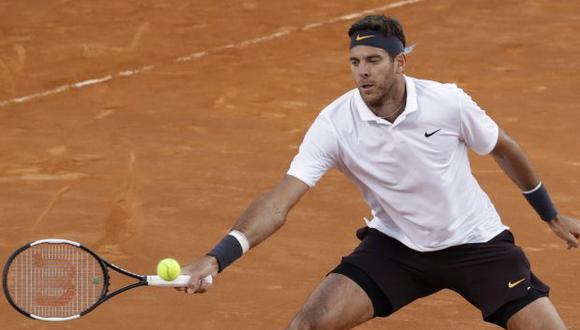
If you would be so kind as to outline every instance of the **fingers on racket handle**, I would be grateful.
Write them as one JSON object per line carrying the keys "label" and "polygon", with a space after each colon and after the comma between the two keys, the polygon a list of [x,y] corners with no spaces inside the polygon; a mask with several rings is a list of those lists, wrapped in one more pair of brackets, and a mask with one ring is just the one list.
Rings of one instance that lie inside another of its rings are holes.
{"label": "fingers on racket handle", "polygon": [[[190,276],[184,275],[179,275],[175,280],[171,281],[164,281],[161,277],[157,276],[147,276],[147,281],[149,286],[168,287],[186,287],[190,280]],[[211,285],[213,282],[213,276],[209,275],[201,280]]]}

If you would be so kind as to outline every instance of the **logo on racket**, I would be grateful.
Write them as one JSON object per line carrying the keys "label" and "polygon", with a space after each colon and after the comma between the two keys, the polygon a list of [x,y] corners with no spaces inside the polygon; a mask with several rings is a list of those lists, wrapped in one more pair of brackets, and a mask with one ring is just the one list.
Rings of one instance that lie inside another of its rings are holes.
{"label": "logo on racket", "polygon": [[36,303],[41,306],[46,306],[53,307],[62,306],[70,303],[76,294],[76,289],[74,282],[76,271],[73,265],[70,261],[64,259],[48,258],[44,257],[40,252],[33,254],[33,269],[35,278],[34,282],[38,284],[35,295]]}

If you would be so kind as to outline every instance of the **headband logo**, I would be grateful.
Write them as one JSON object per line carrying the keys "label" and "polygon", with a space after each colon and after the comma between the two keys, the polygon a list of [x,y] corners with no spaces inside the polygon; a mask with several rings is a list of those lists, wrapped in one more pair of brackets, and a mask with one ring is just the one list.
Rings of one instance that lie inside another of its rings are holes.
{"label": "headband logo", "polygon": [[375,35],[372,35],[360,36],[360,34],[356,36],[356,41],[359,41],[375,37]]}

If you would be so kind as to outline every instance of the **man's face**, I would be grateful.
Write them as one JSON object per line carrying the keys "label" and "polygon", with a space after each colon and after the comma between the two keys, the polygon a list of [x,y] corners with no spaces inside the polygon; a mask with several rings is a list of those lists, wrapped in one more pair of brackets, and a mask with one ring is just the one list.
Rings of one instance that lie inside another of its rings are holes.
{"label": "man's face", "polygon": [[403,72],[401,66],[405,64],[397,56],[393,62],[387,52],[383,49],[370,46],[361,45],[351,48],[350,52],[351,72],[356,85],[359,90],[361,95],[366,103],[371,106],[380,106],[390,95],[392,89],[396,81],[397,76]]}

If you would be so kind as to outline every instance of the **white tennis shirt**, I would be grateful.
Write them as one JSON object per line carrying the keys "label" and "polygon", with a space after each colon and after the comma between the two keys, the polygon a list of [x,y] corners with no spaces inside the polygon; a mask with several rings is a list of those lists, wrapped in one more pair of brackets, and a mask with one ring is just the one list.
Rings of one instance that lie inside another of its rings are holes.
{"label": "white tennis shirt", "polygon": [[407,94],[405,109],[393,123],[376,116],[366,105],[357,89],[353,89],[334,101],[321,112],[307,132],[297,154],[293,160],[287,173],[299,179],[312,188],[329,168],[336,168],[345,174],[361,191],[372,212],[372,220],[367,222],[368,226],[376,229],[417,251],[433,251],[466,243],[486,242],[507,228],[502,222],[492,203],[471,173],[467,147],[482,155],[490,153],[497,143],[499,129],[496,123],[461,89],[454,84],[447,84],[405,77]]}

